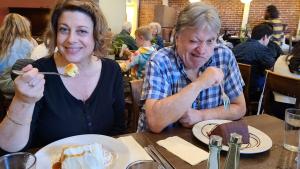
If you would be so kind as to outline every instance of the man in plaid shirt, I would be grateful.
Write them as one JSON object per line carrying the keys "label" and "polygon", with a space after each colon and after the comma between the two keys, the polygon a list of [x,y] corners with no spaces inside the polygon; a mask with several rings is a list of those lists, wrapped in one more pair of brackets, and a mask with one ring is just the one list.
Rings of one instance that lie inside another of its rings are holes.
{"label": "man in plaid shirt", "polygon": [[[146,68],[146,72],[141,100],[145,103],[139,118],[138,131],[151,130],[152,132],[159,133],[164,129],[178,124],[187,127],[191,127],[196,123],[200,121],[212,119],[222,119],[235,120],[240,118],[246,113],[246,106],[242,88],[244,84],[236,62],[235,58],[230,49],[223,45],[217,43],[216,41],[221,25],[219,16],[214,7],[201,3],[191,3],[180,13],[175,28],[175,46],[162,49],[153,55],[147,64]],[[229,110],[224,109],[220,85],[222,85],[231,102]]]}

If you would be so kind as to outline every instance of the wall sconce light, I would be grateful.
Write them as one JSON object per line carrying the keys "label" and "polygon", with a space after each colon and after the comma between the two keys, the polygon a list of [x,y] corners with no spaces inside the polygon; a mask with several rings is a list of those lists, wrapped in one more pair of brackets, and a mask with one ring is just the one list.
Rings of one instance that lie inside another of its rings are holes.
{"label": "wall sconce light", "polygon": [[199,2],[202,0],[189,0],[190,3]]}
{"label": "wall sconce light", "polygon": [[241,0],[242,3],[247,4],[251,2],[253,0]]}

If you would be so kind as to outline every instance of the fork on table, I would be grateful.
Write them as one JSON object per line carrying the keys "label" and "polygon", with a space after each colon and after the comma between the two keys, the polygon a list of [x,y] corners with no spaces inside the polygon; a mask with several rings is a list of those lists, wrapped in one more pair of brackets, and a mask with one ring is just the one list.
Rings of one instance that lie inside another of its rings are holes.
{"label": "fork on table", "polygon": [[149,145],[146,147],[144,147],[145,151],[152,157],[154,161],[158,162],[161,165],[157,168],[162,169],[173,169],[173,165],[172,167],[171,165],[158,151],[153,145]]}

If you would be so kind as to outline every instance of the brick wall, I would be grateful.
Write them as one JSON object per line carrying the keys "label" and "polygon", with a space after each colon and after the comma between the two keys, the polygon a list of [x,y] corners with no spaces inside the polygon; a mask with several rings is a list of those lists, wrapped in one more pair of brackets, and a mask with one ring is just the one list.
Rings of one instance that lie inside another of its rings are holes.
{"label": "brick wall", "polygon": [[178,15],[180,10],[181,11],[185,6],[189,4],[189,1],[187,0],[169,0],[169,6],[174,8],[178,11]]}
{"label": "brick wall", "polygon": [[138,25],[141,26],[146,25],[151,22],[153,21],[154,17],[154,6],[156,5],[160,5],[162,4],[162,0],[140,0],[139,8],[139,12]]}
{"label": "brick wall", "polygon": [[222,29],[225,30],[229,30],[229,32],[236,33],[238,33],[240,29],[242,23],[243,13],[244,4],[239,1],[241,0],[226,0],[228,1],[220,0],[203,0],[205,3],[213,5],[218,11],[221,19],[222,25]]}
{"label": "brick wall", "polygon": [[[284,23],[288,24],[288,32],[292,32],[292,33],[296,32],[298,26],[300,14],[300,0],[253,0],[251,3],[248,22],[251,27],[264,20],[262,19],[266,6],[272,4],[277,6],[280,11],[280,17]],[[222,22],[222,29],[227,29],[233,32],[239,32],[241,27],[243,14],[244,4],[239,1],[241,0],[202,0],[203,2],[208,3],[216,7],[219,12]],[[153,20],[154,14],[154,6],[159,4],[163,4],[161,0],[140,0],[139,26],[149,24]],[[169,0],[169,6],[175,8],[178,12],[186,6],[190,2],[187,0]]]}

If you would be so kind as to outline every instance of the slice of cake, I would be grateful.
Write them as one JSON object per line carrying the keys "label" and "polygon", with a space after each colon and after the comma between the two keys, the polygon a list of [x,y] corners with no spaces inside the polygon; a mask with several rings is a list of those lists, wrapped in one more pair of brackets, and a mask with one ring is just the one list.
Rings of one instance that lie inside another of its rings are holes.
{"label": "slice of cake", "polygon": [[221,142],[225,145],[227,145],[230,139],[230,134],[232,133],[236,133],[240,135],[242,135],[242,143],[244,144],[248,144],[249,142],[250,137],[248,129],[248,125],[242,120],[238,120],[240,121],[235,121],[221,124],[219,125],[215,128],[208,134],[209,136],[213,135],[217,135],[223,138]]}
{"label": "slice of cake", "polygon": [[64,72],[65,74],[71,77],[75,77],[79,72],[78,67],[75,65],[77,64],[71,63],[69,64],[66,66],[65,65]]}
{"label": "slice of cake", "polygon": [[111,153],[107,153],[103,148],[101,144],[95,143],[93,144],[86,145],[80,146],[75,146],[64,148],[61,157],[60,161],[61,163],[61,169],[103,169],[111,162],[112,158],[112,157]]}

